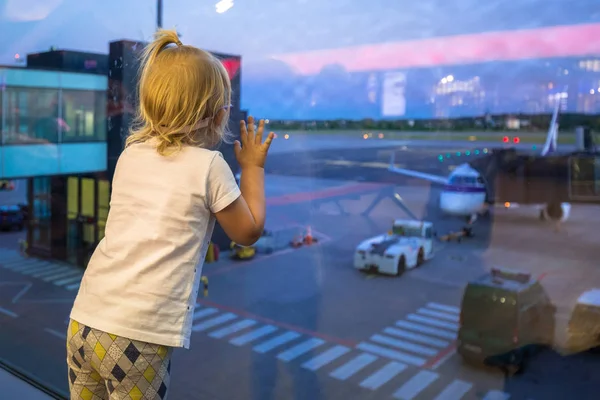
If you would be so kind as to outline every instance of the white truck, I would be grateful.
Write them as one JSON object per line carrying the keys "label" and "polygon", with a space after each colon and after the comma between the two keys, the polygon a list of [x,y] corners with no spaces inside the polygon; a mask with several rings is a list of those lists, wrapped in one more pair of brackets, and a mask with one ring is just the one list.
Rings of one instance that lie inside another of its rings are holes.
{"label": "white truck", "polygon": [[431,222],[412,220],[398,220],[394,221],[391,231],[386,234],[377,236],[363,241],[357,246],[354,257],[354,267],[359,270],[368,271],[375,271],[383,274],[394,275],[402,275],[405,271],[419,266],[433,257],[433,226]]}

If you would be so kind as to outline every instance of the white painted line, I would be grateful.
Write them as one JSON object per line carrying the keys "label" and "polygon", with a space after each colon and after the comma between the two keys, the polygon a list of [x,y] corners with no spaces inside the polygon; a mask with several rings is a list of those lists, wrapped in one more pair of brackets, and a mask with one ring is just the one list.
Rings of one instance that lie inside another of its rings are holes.
{"label": "white painted line", "polygon": [[301,335],[295,332],[289,331],[285,333],[255,346],[253,350],[260,353],[264,353],[274,348],[289,342],[301,336]]}
{"label": "white painted line", "polygon": [[209,334],[210,337],[215,338],[222,338],[226,336],[247,328],[256,324],[257,322],[253,320],[249,319],[244,320],[240,321],[223,328],[215,331]]}
{"label": "white painted line", "polygon": [[448,331],[431,327],[425,326],[418,324],[406,321],[401,320],[396,322],[396,326],[418,332],[423,333],[429,334],[448,339],[455,340],[458,335],[454,332]]}
{"label": "white painted line", "polygon": [[434,400],[459,400],[471,389],[473,385],[471,383],[456,379],[434,398]]}
{"label": "white painted line", "polygon": [[0,313],[8,316],[13,318],[17,318],[18,316],[19,315],[11,311],[0,307]]}
{"label": "white painted line", "polygon": [[43,330],[57,337],[62,339],[66,339],[66,337],[67,337],[65,333],[59,332],[55,330],[48,328],[46,328]]}
{"label": "white painted line", "polygon": [[4,257],[0,263],[0,266],[5,267],[3,266],[16,261],[20,261],[25,259],[23,256],[15,254],[16,255],[8,256]]}
{"label": "white painted line", "polygon": [[16,270],[22,267],[32,264],[36,264],[40,261],[37,259],[31,259],[25,258],[21,260],[16,260],[9,262],[3,263],[4,267],[7,269],[12,270]]}
{"label": "white painted line", "polygon": [[27,275],[34,272],[44,270],[48,268],[53,264],[50,264],[50,263],[37,260],[34,261],[29,263],[25,266],[24,267],[21,265],[22,268],[16,268],[12,269],[13,271],[18,272],[22,274]]}
{"label": "white painted line", "polygon": [[71,270],[67,267],[53,266],[42,271],[31,274],[32,277],[40,278],[49,274],[54,274],[62,271]]}
{"label": "white painted line", "polygon": [[330,375],[332,377],[341,380],[345,380],[376,360],[378,359],[378,357],[367,353],[362,353],[333,371]]}
{"label": "white painted line", "polygon": [[434,326],[451,330],[458,331],[459,327],[457,323],[453,323],[441,321],[435,319],[424,317],[414,314],[409,314],[406,318],[411,321],[427,324]]}
{"label": "white painted line", "polygon": [[422,370],[415,375],[409,380],[403,384],[404,385],[393,394],[394,399],[405,400],[412,400],[438,378],[438,374],[430,371]]}
{"label": "white painted line", "polygon": [[455,314],[450,314],[440,311],[436,311],[430,310],[426,308],[420,308],[417,312],[417,313],[432,317],[434,317],[447,320],[454,322],[459,322],[459,316]]}
{"label": "white painted line", "polygon": [[192,331],[196,332],[199,331],[203,331],[237,318],[236,314],[227,313],[211,319],[210,319],[195,325],[192,327]]}
{"label": "white painted line", "polygon": [[358,349],[378,355],[409,364],[418,366],[422,366],[426,363],[426,359],[418,357],[403,353],[398,351],[385,348],[380,346],[374,345],[369,343],[361,342],[355,347]]}
{"label": "white painted line", "polygon": [[277,330],[277,327],[269,325],[265,325],[255,330],[234,338],[229,341],[229,343],[237,346],[241,346],[259,338],[267,335]]}
{"label": "white painted line", "polygon": [[77,283],[70,285],[66,286],[65,289],[71,291],[79,288],[81,284],[81,282],[77,282]]}
{"label": "white painted line", "polygon": [[204,318],[202,317],[208,316],[214,314],[218,312],[218,310],[214,308],[204,308],[206,309],[201,309],[197,311],[194,312],[192,320],[193,318],[194,322],[196,319]]}
{"label": "white painted line", "polygon": [[80,271],[75,270],[71,269],[67,269],[59,272],[60,271],[55,271],[56,273],[50,275],[42,278],[43,280],[47,282],[58,279],[76,275],[78,276],[82,276]]}
{"label": "white painted line", "polygon": [[370,340],[377,343],[395,347],[400,349],[409,351],[420,355],[431,356],[435,356],[439,351],[438,349],[434,349],[427,347],[400,340],[377,334],[372,336],[371,336]]}
{"label": "white painted line", "polygon": [[446,354],[434,363],[431,368],[432,370],[436,370],[438,368],[445,362],[457,353],[455,349]]}
{"label": "white painted line", "polygon": [[328,364],[334,360],[342,356],[350,351],[350,349],[344,346],[338,345],[324,352],[310,360],[301,365],[302,367],[310,370],[315,371],[323,366]]}
{"label": "white painted line", "polygon": [[497,390],[490,390],[482,400],[507,400],[510,398],[510,394]]}
{"label": "white painted line", "polygon": [[407,368],[407,365],[392,361],[371,375],[360,383],[360,387],[373,390],[377,389],[389,381]]}
{"label": "white painted line", "polygon": [[453,306],[446,305],[433,302],[428,302],[427,307],[447,312],[458,314],[460,313],[460,308]]}
{"label": "white painted line", "polygon": [[310,351],[315,348],[321,346],[326,342],[324,340],[317,338],[311,338],[306,341],[299,344],[285,351],[278,354],[277,357],[280,360],[287,362],[292,360]]}
{"label": "white painted line", "polygon": [[442,348],[447,348],[450,344],[450,342],[415,333],[413,333],[403,330],[395,328],[384,328],[383,332],[390,335],[399,337],[421,343]]}
{"label": "white painted line", "polygon": [[82,280],[83,274],[84,273],[79,273],[79,275],[71,278],[68,278],[60,280],[54,282],[52,283],[58,286],[62,286],[62,285],[71,283]]}

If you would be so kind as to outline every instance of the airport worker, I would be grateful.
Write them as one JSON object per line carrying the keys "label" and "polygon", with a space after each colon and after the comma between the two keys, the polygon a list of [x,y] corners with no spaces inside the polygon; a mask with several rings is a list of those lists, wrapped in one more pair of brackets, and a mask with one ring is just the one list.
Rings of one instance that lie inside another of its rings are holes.
{"label": "airport worker", "polygon": [[234,151],[242,172],[240,186],[220,152],[212,150],[225,139],[231,99],[231,82],[226,70],[219,60],[208,52],[181,43],[175,31],[159,29],[153,42],[144,48],[140,75],[138,117],[116,166],[105,235],[96,248],[89,262],[71,312],[67,338],[68,380],[72,399],[89,398],[100,399],[166,399],[169,388],[172,350],[179,347],[189,348],[192,318],[201,281],[203,264],[216,220],[232,240],[243,245],[251,245],[257,241],[264,228],[266,210],[264,187],[264,165],[274,134],[270,132],[263,142],[264,121],[260,121],[257,128],[252,117],[240,122],[241,130],[240,141],[234,142]]}

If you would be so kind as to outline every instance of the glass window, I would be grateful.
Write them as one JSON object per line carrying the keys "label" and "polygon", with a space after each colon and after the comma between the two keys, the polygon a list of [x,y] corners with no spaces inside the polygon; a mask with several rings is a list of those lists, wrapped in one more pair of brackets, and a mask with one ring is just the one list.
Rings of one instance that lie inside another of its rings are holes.
{"label": "glass window", "polygon": [[31,246],[38,248],[50,249],[51,245],[51,187],[50,178],[45,177],[33,178],[33,192],[32,219],[31,224],[33,231]]}
{"label": "glass window", "polygon": [[82,90],[64,90],[62,93],[62,142],[75,142],[98,141],[104,140],[106,135],[105,115],[106,103],[106,96],[105,92],[90,91]]}
{"label": "glass window", "polygon": [[17,88],[8,87],[5,92],[5,111],[4,144],[40,143],[58,143],[59,124],[58,117],[58,106],[59,92],[55,89]]}

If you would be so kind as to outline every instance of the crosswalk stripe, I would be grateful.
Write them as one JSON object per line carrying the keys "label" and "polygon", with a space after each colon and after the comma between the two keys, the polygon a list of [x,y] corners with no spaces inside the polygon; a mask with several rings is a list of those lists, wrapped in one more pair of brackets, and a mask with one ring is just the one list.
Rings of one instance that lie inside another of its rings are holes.
{"label": "crosswalk stripe", "polygon": [[49,275],[51,275],[68,270],[72,270],[73,269],[66,267],[54,266],[39,272],[38,272],[31,274],[32,277],[39,278]]}
{"label": "crosswalk stripe", "polygon": [[290,361],[310,351],[311,350],[324,344],[325,342],[324,340],[317,338],[312,338],[278,354],[277,358],[283,361]]}
{"label": "crosswalk stripe", "polygon": [[32,271],[44,269],[51,265],[50,263],[38,260],[33,260],[28,262],[24,267],[23,264],[20,265],[21,268],[15,267],[17,268],[9,268],[12,270],[16,272],[18,272],[22,274],[27,274]]}
{"label": "crosswalk stripe", "polygon": [[7,269],[11,270],[15,270],[33,263],[39,263],[39,259],[25,259],[21,260],[17,260],[3,263],[4,267]]}
{"label": "crosswalk stripe", "polygon": [[209,334],[210,337],[215,338],[222,338],[226,336],[234,333],[256,324],[257,322],[253,320],[249,319],[245,319],[223,328],[215,331]]}
{"label": "crosswalk stripe", "polygon": [[198,319],[214,314],[218,312],[218,310],[214,308],[204,308],[206,309],[201,309],[194,312],[192,320],[193,319],[194,320]]}
{"label": "crosswalk stripe", "polygon": [[434,346],[444,348],[450,345],[450,342],[434,338],[427,336],[409,332],[400,329],[392,328],[384,328],[383,332],[390,335],[399,337],[417,342]]}
{"label": "crosswalk stripe", "polygon": [[407,368],[407,365],[393,361],[391,361],[383,367],[374,373],[364,380],[359,384],[360,387],[368,389],[375,390],[382,386]]}
{"label": "crosswalk stripe", "polygon": [[404,362],[411,365],[422,366],[426,363],[426,359],[414,356],[394,350],[389,349],[379,346],[363,342],[361,342],[355,347],[358,349],[378,355],[392,359],[398,361]]}
{"label": "crosswalk stripe", "polygon": [[330,375],[332,377],[341,380],[345,380],[376,360],[378,359],[378,357],[368,353],[362,353],[333,371]]}
{"label": "crosswalk stripe", "polygon": [[449,329],[456,331],[460,328],[457,323],[453,323],[441,321],[435,319],[424,317],[414,314],[409,314],[406,318],[409,320],[423,323],[438,327]]}
{"label": "crosswalk stripe", "polygon": [[228,342],[237,346],[241,346],[246,344],[261,337],[265,336],[277,330],[277,327],[269,325],[265,325],[260,328],[240,336],[233,338]]}
{"label": "crosswalk stripe", "polygon": [[77,283],[69,285],[65,287],[63,287],[67,290],[71,291],[79,288],[81,284],[81,282],[77,282]]}
{"label": "crosswalk stripe", "polygon": [[301,367],[314,371],[318,369],[349,352],[351,350],[345,346],[337,345],[324,352],[310,360],[306,361]]}
{"label": "crosswalk stripe", "polygon": [[431,327],[425,326],[418,324],[402,320],[396,322],[396,326],[404,328],[417,332],[429,334],[448,339],[452,340],[456,339],[457,336],[455,332],[448,331]]}
{"label": "crosswalk stripe", "polygon": [[438,378],[439,374],[429,371],[424,370],[420,371],[409,380],[402,385],[393,395],[395,399],[407,400],[411,400],[413,399],[428,386]]}
{"label": "crosswalk stripe", "polygon": [[0,264],[0,266],[4,266],[5,264],[20,260],[24,260],[25,258],[22,256],[18,254],[10,254],[12,255],[7,255],[4,257],[2,257],[2,261]]}
{"label": "crosswalk stripe", "polygon": [[237,318],[236,314],[227,313],[211,319],[210,319],[195,325],[192,327],[192,331],[203,331],[231,320]]}
{"label": "crosswalk stripe", "polygon": [[459,320],[459,316],[455,314],[449,314],[445,312],[440,311],[436,311],[430,310],[426,308],[420,308],[417,312],[417,313],[422,314],[428,316],[439,318],[447,320],[454,322],[458,322]]}
{"label": "crosswalk stripe", "polygon": [[460,380],[456,379],[434,398],[434,400],[459,400],[470,390],[473,385],[470,383]]}
{"label": "crosswalk stripe", "polygon": [[374,334],[376,335],[371,336],[370,340],[377,343],[391,346],[418,354],[428,356],[435,356],[439,351],[439,350],[415,344],[392,338],[378,334]]}
{"label": "crosswalk stripe", "polygon": [[507,400],[510,398],[510,394],[497,390],[490,390],[482,400]]}
{"label": "crosswalk stripe", "polygon": [[460,308],[453,306],[446,305],[433,302],[428,302],[427,307],[444,311],[452,313],[459,314],[460,312]]}
{"label": "crosswalk stripe", "polygon": [[260,353],[264,353],[278,346],[279,346],[296,339],[302,335],[292,331],[289,331],[285,333],[260,344],[257,345],[252,349]]}
{"label": "crosswalk stripe", "polygon": [[80,272],[77,276],[60,280],[53,282],[55,285],[62,286],[62,285],[72,283],[82,279],[83,275],[84,274]]}
{"label": "crosswalk stripe", "polygon": [[44,277],[42,279],[47,282],[57,279],[64,278],[74,275],[76,275],[81,276],[81,272],[77,270],[69,269],[68,270],[64,270],[60,272]]}

